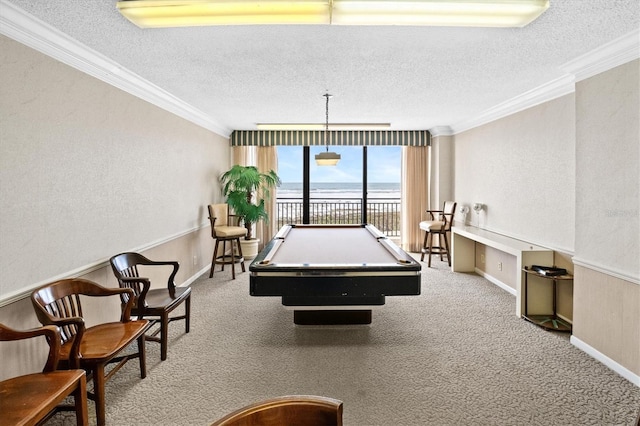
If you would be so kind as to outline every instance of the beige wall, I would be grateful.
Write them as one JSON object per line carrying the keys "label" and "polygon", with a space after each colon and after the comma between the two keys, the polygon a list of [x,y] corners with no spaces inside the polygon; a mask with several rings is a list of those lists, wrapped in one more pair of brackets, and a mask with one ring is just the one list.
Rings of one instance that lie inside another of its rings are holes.
{"label": "beige wall", "polygon": [[640,60],[636,60],[577,83],[576,88],[576,245],[575,249],[576,277],[574,288],[574,337],[634,373],[640,375],[640,202],[639,194],[640,180]]}
{"label": "beige wall", "polygon": [[[87,277],[105,285],[116,285],[105,262],[116,253],[132,250],[143,251],[153,258],[178,260],[181,264],[176,284],[186,283],[207,268],[213,250],[206,210],[206,204],[222,201],[217,177],[229,166],[230,151],[227,138],[213,133],[7,38],[0,36],[0,218],[0,262],[3,278],[0,282],[0,302],[10,295],[28,294],[35,285],[70,275]],[[0,321],[12,327],[23,328],[38,325],[29,300],[23,299],[0,307]],[[0,352],[1,376],[44,364],[7,352]]]}
{"label": "beige wall", "polygon": [[490,123],[455,135],[454,149],[455,197],[459,205],[472,205],[477,202],[485,204],[485,210],[478,214],[471,210],[466,220],[473,225],[546,247],[566,252],[572,252],[574,243],[575,167],[575,116],[574,95],[570,94]]}
{"label": "beige wall", "polygon": [[624,367],[636,375],[640,375],[640,285],[600,272],[581,266],[576,266],[575,271],[574,308],[574,321],[573,336]]}
{"label": "beige wall", "polygon": [[[478,215],[471,211],[467,220],[473,225],[554,249],[554,263],[575,273],[573,284],[564,282],[558,288],[558,310],[561,316],[573,320],[573,342],[609,365],[629,371],[635,382],[640,374],[640,240],[638,187],[640,183],[639,75],[640,61],[636,60],[576,83],[576,92],[456,135],[454,141],[455,197],[459,204],[486,203],[486,210]],[[477,257],[484,253],[486,265],[476,264],[479,269],[512,287],[511,278],[495,268],[497,261],[508,262],[509,255],[479,247]]]}

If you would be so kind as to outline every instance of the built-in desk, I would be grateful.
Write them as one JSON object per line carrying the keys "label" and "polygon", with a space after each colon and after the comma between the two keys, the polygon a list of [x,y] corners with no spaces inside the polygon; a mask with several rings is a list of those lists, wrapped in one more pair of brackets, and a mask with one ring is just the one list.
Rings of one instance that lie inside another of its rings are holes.
{"label": "built-in desk", "polygon": [[[523,285],[524,279],[524,267],[534,265],[546,265],[550,266],[554,264],[554,257],[553,250],[535,245],[490,231],[471,226],[454,226],[451,231],[452,271],[457,272],[478,272],[475,263],[476,242],[510,254],[516,257],[516,275],[515,279],[516,287],[516,315],[522,317],[525,307],[524,289]],[[550,305],[549,292],[542,288],[537,291],[529,291],[529,312],[536,312]]]}

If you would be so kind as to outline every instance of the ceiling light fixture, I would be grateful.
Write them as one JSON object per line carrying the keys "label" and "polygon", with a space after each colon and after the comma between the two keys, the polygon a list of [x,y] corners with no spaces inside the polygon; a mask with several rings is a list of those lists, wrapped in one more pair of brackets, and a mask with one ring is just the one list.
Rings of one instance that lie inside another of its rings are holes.
{"label": "ceiling light fixture", "polygon": [[316,155],[315,156],[316,164],[319,166],[335,166],[341,158],[339,154],[329,151],[329,100],[332,96],[328,94],[323,95],[326,99],[326,113],[325,132],[324,134],[325,138],[326,152],[322,152]]}
{"label": "ceiling light fixture", "polygon": [[393,1],[371,0],[276,0],[261,1],[242,0],[123,0],[116,2],[119,12],[136,25],[143,28],[218,25],[311,24],[338,25],[411,25],[493,27],[523,27],[539,17],[549,6],[549,0],[403,0]]}

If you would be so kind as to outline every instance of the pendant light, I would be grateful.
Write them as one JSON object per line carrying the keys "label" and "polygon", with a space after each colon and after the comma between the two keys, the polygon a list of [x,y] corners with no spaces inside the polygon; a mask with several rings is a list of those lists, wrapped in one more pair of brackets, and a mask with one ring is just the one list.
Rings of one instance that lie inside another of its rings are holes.
{"label": "pendant light", "polygon": [[327,93],[323,95],[326,99],[326,113],[325,132],[324,136],[326,148],[326,152],[322,152],[316,155],[315,156],[316,164],[319,166],[336,166],[341,157],[340,155],[334,152],[329,152],[329,99],[333,96]]}

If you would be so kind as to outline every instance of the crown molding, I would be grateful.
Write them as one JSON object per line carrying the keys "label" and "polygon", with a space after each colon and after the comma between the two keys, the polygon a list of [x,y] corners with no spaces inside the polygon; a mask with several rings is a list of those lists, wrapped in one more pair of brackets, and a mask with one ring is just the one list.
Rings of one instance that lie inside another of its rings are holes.
{"label": "crown molding", "polygon": [[231,130],[214,121],[211,117],[174,96],[164,90],[123,67],[114,61],[80,43],[76,40],[31,15],[20,8],[5,0],[0,0],[0,33],[57,60],[120,89],[204,128],[226,137],[230,136]]}
{"label": "crown molding", "polygon": [[433,137],[446,136],[450,136],[454,135],[452,128],[449,126],[437,126],[430,129],[429,130],[432,136]]}
{"label": "crown molding", "polygon": [[560,67],[562,70],[575,76],[575,81],[577,82],[606,71],[636,59],[640,58],[640,28],[621,37],[603,45],[584,55],[578,57]]}
{"label": "crown molding", "polygon": [[565,75],[502,103],[497,105],[470,119],[457,123],[451,127],[453,135],[488,123],[560,97],[574,92],[575,88],[574,79],[573,75]]}

